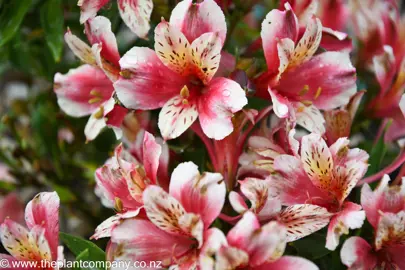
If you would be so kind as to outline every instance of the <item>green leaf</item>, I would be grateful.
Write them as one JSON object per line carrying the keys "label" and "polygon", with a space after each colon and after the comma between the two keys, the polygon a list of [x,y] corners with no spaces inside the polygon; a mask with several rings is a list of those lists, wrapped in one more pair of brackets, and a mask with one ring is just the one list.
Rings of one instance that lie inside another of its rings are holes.
{"label": "green leaf", "polygon": [[370,153],[369,163],[370,165],[368,170],[366,176],[372,175],[376,173],[380,170],[381,166],[381,164],[385,156],[387,149],[387,148],[384,141],[384,136],[386,131],[389,127],[391,123],[389,122],[385,125],[383,135],[382,133],[380,137],[376,144],[371,148]]}
{"label": "green leaf", "polygon": [[17,32],[26,14],[29,9],[31,4],[31,0],[20,0],[16,1],[4,1],[2,6],[2,10],[0,16],[0,47],[7,43]]}
{"label": "green leaf", "polygon": [[67,188],[56,184],[50,183],[54,191],[55,190],[56,191],[62,203],[66,203],[74,201],[77,199],[75,195]]}
{"label": "green leaf", "polygon": [[63,11],[61,0],[47,0],[41,8],[40,13],[40,21],[45,33],[45,38],[48,46],[52,53],[55,62],[59,62],[61,57],[64,41],[63,36],[64,28],[63,24],[64,20]]}
{"label": "green leaf", "polygon": [[305,257],[309,259],[314,260],[321,258],[326,255],[330,253],[331,251],[325,248],[325,241],[326,237],[325,234],[317,233],[315,233],[311,235],[293,242],[289,243],[291,246],[295,247],[299,255]]}
{"label": "green leaf", "polygon": [[[105,261],[105,252],[98,247],[97,245],[90,241],[74,236],[61,232],[60,231],[59,236],[62,241],[76,257],[77,260],[90,261],[98,262]],[[98,270],[104,270],[101,266]]]}

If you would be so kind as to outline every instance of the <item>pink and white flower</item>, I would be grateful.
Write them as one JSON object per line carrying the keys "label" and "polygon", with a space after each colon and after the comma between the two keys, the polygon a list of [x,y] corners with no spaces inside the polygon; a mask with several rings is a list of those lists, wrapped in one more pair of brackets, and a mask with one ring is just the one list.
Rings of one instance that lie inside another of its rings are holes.
{"label": "pink and white flower", "polygon": [[246,212],[241,220],[230,230],[225,238],[220,230],[215,229],[215,239],[207,243],[207,247],[203,247],[200,257],[200,269],[250,269],[254,270],[263,269],[276,270],[280,269],[287,270],[299,269],[314,270],[319,269],[316,265],[306,259],[290,256],[282,256],[286,245],[286,228],[274,220],[265,225],[261,226],[256,216],[250,212]]}
{"label": "pink and white flower", "polygon": [[[141,38],[147,39],[147,35],[150,29],[150,17],[152,13],[153,7],[153,0],[117,0],[118,4],[118,8],[122,19],[127,26],[131,29],[131,31]],[[78,0],[78,6],[80,6],[81,11],[80,22],[82,24],[95,17],[98,11],[110,1],[108,0]]]}
{"label": "pink and white flower", "polygon": [[22,203],[18,198],[18,194],[14,192],[12,192],[5,196],[0,199],[0,222],[2,222],[7,218],[12,220],[18,223],[22,223],[24,220],[24,207]]}
{"label": "pink and white flower", "polygon": [[111,236],[111,231],[124,219],[133,217],[138,215],[140,210],[143,206],[143,191],[150,185],[159,185],[165,189],[169,188],[166,179],[158,178],[158,171],[162,175],[167,174],[168,153],[167,144],[163,147],[156,142],[152,134],[145,132],[144,134],[142,151],[137,159],[123,148],[122,144],[116,147],[114,157],[108,160],[104,166],[96,170],[95,175],[98,190],[106,206],[114,207],[118,213],[106,220],[96,228],[95,233],[92,237],[96,239]]}
{"label": "pink and white flower", "polygon": [[[43,192],[36,195],[27,205],[25,211],[25,218],[28,229],[10,219],[6,219],[0,228],[0,235],[1,241],[4,247],[11,255],[1,254],[1,258],[11,261],[37,261],[39,264],[41,260],[51,262],[59,259],[63,259],[63,246],[58,246],[59,226],[59,220],[58,216],[59,210],[59,198],[56,192]],[[31,269],[37,269],[36,267]]]}
{"label": "pink and white flower", "polygon": [[113,84],[119,99],[127,108],[147,110],[161,108],[158,125],[164,140],[172,139],[179,136],[199,118],[202,129],[208,137],[218,140],[223,139],[233,131],[233,127],[231,119],[234,113],[240,111],[247,102],[243,89],[234,81],[221,77],[214,77],[220,64],[221,58],[221,51],[226,35],[226,25],[224,16],[221,10],[213,0],[207,0],[198,4],[193,4],[191,0],[179,3],[173,11],[169,22],[163,21],[155,28],[155,51],[142,47],[134,47],[121,58],[120,65],[122,69],[121,77]]}
{"label": "pink and white flower", "polygon": [[405,186],[403,182],[401,186],[394,185],[390,186],[388,184],[390,180],[387,174],[385,175],[378,186],[373,192],[366,183],[363,187],[361,193],[361,203],[367,215],[367,219],[374,228],[374,241],[372,245],[362,238],[357,236],[349,238],[344,244],[341,251],[341,258],[343,263],[351,269],[373,269],[377,268],[392,269],[403,269],[405,266],[405,259],[403,255],[405,251],[405,225],[404,221],[405,217]]}
{"label": "pink and white flower", "polygon": [[120,126],[128,110],[116,104],[113,97],[114,93],[114,89],[112,83],[118,76],[120,69],[118,62],[120,58],[115,37],[111,30],[111,23],[107,18],[100,16],[90,20],[86,24],[86,33],[92,47],[89,46],[74,35],[69,30],[65,35],[65,40],[76,56],[87,64],[71,70],[65,75],[56,72],[54,79],[54,90],[57,96],[60,108],[67,114],[74,117],[79,117],[90,115],[90,117],[85,128],[85,134],[88,141],[93,140],[105,126],[109,126],[113,128],[119,138],[121,134]]}
{"label": "pink and white flower", "polygon": [[345,138],[341,138],[329,147],[327,146],[325,141],[317,134],[311,134],[302,137],[299,156],[285,155],[281,155],[275,158],[274,167],[276,173],[271,176],[271,186],[274,187],[279,194],[282,204],[287,206],[308,203],[324,207],[330,212],[334,214],[328,228],[326,247],[332,250],[337,247],[339,238],[343,233],[347,233],[349,228],[353,229],[361,227],[365,218],[365,213],[361,210],[361,206],[345,200],[359,180],[363,177],[367,170],[368,154],[364,151],[357,148],[352,150],[348,148],[349,141]]}
{"label": "pink and white flower", "polygon": [[[310,16],[307,22],[305,31],[299,41],[299,23],[295,14],[291,9],[290,5],[286,4],[284,12],[276,9],[269,12],[262,24],[261,36],[268,70],[256,79],[257,92],[260,97],[272,99],[275,113],[282,118],[289,116],[293,107],[296,113],[297,123],[302,117],[315,119],[314,123],[323,123],[324,121],[319,109],[328,110],[347,104],[350,98],[356,91],[356,82],[355,69],[351,64],[348,52],[325,52],[315,55],[322,38],[322,25],[320,20],[314,16]],[[311,131],[311,127],[303,126]]]}
{"label": "pink and white flower", "polygon": [[179,164],[173,172],[168,193],[158,186],[154,185],[148,186],[143,193],[144,208],[147,218],[139,218],[127,219],[113,230],[111,238],[112,243],[108,252],[111,259],[116,260],[149,261],[161,261],[164,267],[177,265],[181,269],[189,269],[197,264],[200,252],[209,241],[212,230],[208,228],[220,213],[224,204],[226,189],[221,174],[205,172],[200,174],[196,165],[191,162]]}

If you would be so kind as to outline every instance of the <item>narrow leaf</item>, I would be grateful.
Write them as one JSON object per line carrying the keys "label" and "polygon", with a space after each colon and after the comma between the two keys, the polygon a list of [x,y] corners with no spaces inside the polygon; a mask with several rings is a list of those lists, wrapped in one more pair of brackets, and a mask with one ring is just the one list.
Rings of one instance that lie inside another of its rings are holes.
{"label": "narrow leaf", "polygon": [[55,62],[59,62],[61,57],[64,42],[63,38],[64,28],[63,24],[64,20],[62,3],[61,0],[47,0],[41,8],[40,13],[40,17],[42,28],[44,29],[46,42],[49,48],[52,53]]}
{"label": "narrow leaf", "polygon": [[20,0],[16,1],[5,1],[2,6],[2,10],[0,16],[0,47],[7,43],[12,37],[16,34],[20,27],[20,25],[29,9],[31,4],[31,0]]}

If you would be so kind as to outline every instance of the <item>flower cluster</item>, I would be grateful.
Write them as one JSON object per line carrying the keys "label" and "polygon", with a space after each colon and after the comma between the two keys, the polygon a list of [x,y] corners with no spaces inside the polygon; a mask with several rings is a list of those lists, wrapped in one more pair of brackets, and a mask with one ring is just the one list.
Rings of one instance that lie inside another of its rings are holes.
{"label": "flower cluster", "polygon": [[[366,177],[371,157],[352,133],[359,129],[353,124],[358,111],[382,121],[374,146],[380,141],[395,143],[405,136],[405,27],[397,1],[369,0],[283,0],[260,19],[251,12],[242,19],[248,24],[259,25],[257,39],[232,55],[230,36],[235,29],[235,20],[223,15],[241,5],[232,1],[182,0],[171,11],[170,18],[163,18],[155,25],[150,22],[153,6],[152,0],[118,0],[118,8],[123,21],[139,38],[153,41],[152,48],[136,46],[121,54],[109,19],[96,13],[109,1],[101,0],[80,0],[81,20],[88,41],[83,41],[68,29],[65,35],[66,44],[84,64],[64,74],[55,74],[53,88],[62,111],[72,117],[90,116],[84,131],[88,142],[94,140],[106,126],[112,128],[118,141],[113,155],[95,171],[95,193],[105,207],[114,209],[115,214],[98,225],[90,239],[109,238],[105,257],[110,261],[159,261],[165,269],[319,269],[315,262],[287,249],[302,238],[320,235],[325,252],[340,251],[341,262],[350,269],[405,269],[405,185],[401,178],[403,169],[391,184],[388,176],[405,162],[403,151],[391,165]],[[25,217],[28,230],[15,222],[20,215],[7,218],[1,226],[0,236],[4,247],[11,255],[0,255],[8,260],[52,261],[64,256],[58,244],[58,219],[59,199],[56,193],[42,192],[26,206]],[[184,158],[174,142],[182,143],[195,134],[201,141],[210,159],[202,164]],[[360,90],[357,75],[364,73],[376,83],[374,88]],[[263,7],[260,1],[246,1],[244,8]],[[260,57],[263,63],[246,66],[244,62]],[[382,182],[373,191],[368,184],[382,178]],[[372,226],[372,235],[362,234],[361,228]],[[251,105],[258,100],[266,105],[259,107]]]}

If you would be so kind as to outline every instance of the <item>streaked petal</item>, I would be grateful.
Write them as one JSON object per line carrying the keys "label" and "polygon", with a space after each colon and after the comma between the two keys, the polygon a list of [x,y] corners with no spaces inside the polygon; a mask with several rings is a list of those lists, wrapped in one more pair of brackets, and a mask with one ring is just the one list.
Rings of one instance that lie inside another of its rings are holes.
{"label": "streaked petal", "polygon": [[70,29],[68,29],[64,36],[65,41],[74,54],[83,62],[92,65],[96,65],[96,60],[93,54],[93,52],[89,45],[87,44],[71,33]]}
{"label": "streaked petal", "polygon": [[375,248],[378,250],[386,246],[392,245],[405,246],[405,222],[404,224],[405,216],[405,211],[401,211],[397,213],[384,213],[380,219],[376,232],[375,239]]}
{"label": "streaked petal", "polygon": [[216,4],[214,0],[206,0],[199,3],[195,3],[191,0],[186,0],[177,4],[175,8],[172,11],[170,19],[170,24],[179,29],[187,38],[190,43],[191,43],[202,35],[211,32],[218,33],[221,40],[221,44],[225,43],[227,29],[225,17],[220,7]]}
{"label": "streaked petal", "polygon": [[146,39],[150,28],[150,17],[152,13],[153,7],[153,0],[118,0],[118,6],[121,17],[124,22],[138,37]]}
{"label": "streaked petal", "polygon": [[287,241],[291,242],[311,234],[321,229],[326,226],[329,222],[331,215],[327,210],[327,209],[319,206],[308,204],[298,204],[296,205],[290,206],[283,210],[281,212],[279,215],[281,223],[285,225],[287,230]]}
{"label": "streaked petal", "polygon": [[80,23],[82,24],[86,22],[89,19],[96,16],[97,12],[105,5],[110,1],[108,0],[79,0],[77,5],[80,6],[81,11],[80,18]]}
{"label": "streaked petal", "polygon": [[134,109],[150,110],[162,107],[170,99],[179,93],[181,89],[186,83],[185,79],[169,69],[161,62],[154,51],[148,48],[140,47],[134,47],[121,58],[119,63],[122,70],[122,76],[113,84],[119,99],[126,107]]}
{"label": "streaked petal", "polygon": [[303,270],[319,270],[319,268],[312,262],[306,259],[300,257],[288,256],[282,256],[282,257],[274,262],[265,263],[259,266],[252,268],[255,270],[265,270],[269,269],[274,270],[298,270],[296,269]]}
{"label": "streaked petal", "polygon": [[324,117],[317,107],[313,106],[314,105],[307,106],[301,103],[297,103],[296,119],[296,123],[311,132],[313,132],[321,135],[325,133],[325,121]]}
{"label": "streaked petal", "polygon": [[159,159],[162,152],[162,148],[155,140],[154,136],[148,132],[146,131],[144,136],[143,145],[143,164],[147,175],[151,181],[152,185],[157,183],[157,173],[159,165]]}
{"label": "streaked petal", "polygon": [[194,122],[197,118],[199,114],[197,110],[197,105],[192,101],[183,104],[183,98],[180,96],[175,96],[175,97],[167,101],[164,105],[159,114],[158,126],[163,138],[167,140],[176,138],[185,132]]}
{"label": "streaked petal", "polygon": [[167,21],[161,21],[155,29],[155,50],[157,55],[162,62],[170,69],[178,74],[185,75],[189,73],[189,68],[191,61],[191,54],[190,43],[180,30],[174,26],[170,25]]}
{"label": "streaked petal", "polygon": [[244,91],[239,84],[231,80],[224,78],[214,78],[209,84],[205,90],[206,92],[198,99],[198,110],[200,122],[202,129],[207,136],[216,140],[221,140],[230,134],[233,130],[233,125],[231,119],[233,114],[241,110],[247,103],[247,99]]}

